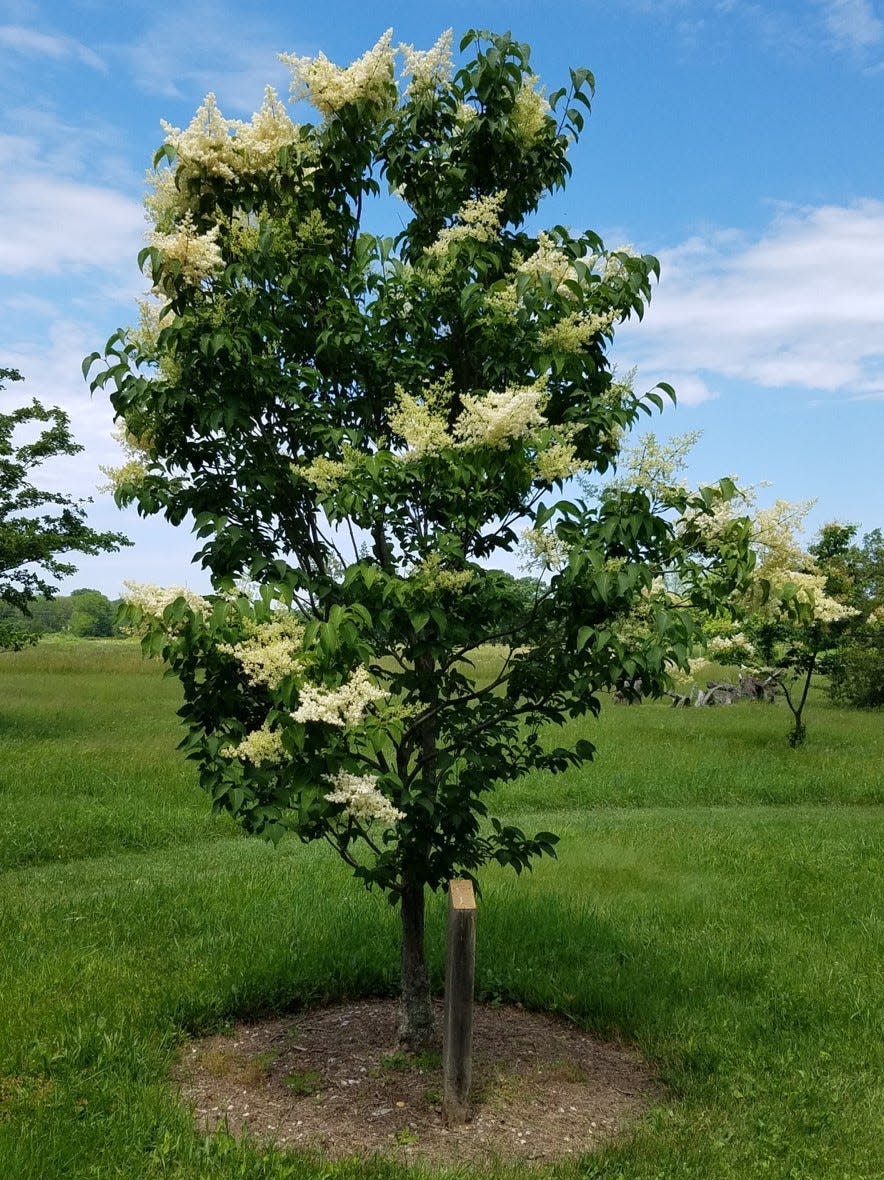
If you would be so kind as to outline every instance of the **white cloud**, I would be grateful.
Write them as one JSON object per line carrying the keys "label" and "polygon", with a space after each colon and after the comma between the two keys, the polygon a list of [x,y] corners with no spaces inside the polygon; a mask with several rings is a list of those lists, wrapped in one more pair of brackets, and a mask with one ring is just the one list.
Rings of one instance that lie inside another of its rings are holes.
{"label": "white cloud", "polygon": [[683,400],[696,401],[718,381],[737,379],[769,388],[795,388],[844,397],[884,397],[884,201],[864,200],[853,205],[781,210],[763,237],[753,241],[733,231],[697,237],[661,254],[662,279],[642,325],[627,324],[618,336],[621,352],[637,363],[644,379],[666,379],[669,372],[689,377]]}
{"label": "white cloud", "polygon": [[143,29],[137,41],[121,48],[120,52],[129,58],[136,85],[145,92],[173,99],[186,98],[189,103],[195,93],[201,98],[210,91],[217,93],[220,105],[232,108],[234,112],[251,114],[261,103],[266,84],[273,85],[285,95],[290,74],[276,58],[278,51],[290,51],[291,46],[277,44],[272,25],[263,25],[257,14],[250,16],[249,37],[238,38],[230,33],[240,19],[239,15],[219,13],[217,5],[198,4],[170,12],[164,12],[161,25],[150,25]]}
{"label": "white cloud", "polygon": [[107,67],[104,61],[91,49],[74,39],[63,35],[45,33],[20,25],[0,24],[0,48],[13,52],[25,57],[34,57],[47,58],[58,61],[71,58],[94,69],[106,72]]}
{"label": "white cloud", "polygon": [[884,41],[884,22],[876,14],[869,0],[820,0],[826,28],[837,47],[854,51],[866,50]]}
{"label": "white cloud", "polygon": [[10,176],[0,190],[0,223],[14,229],[0,237],[0,274],[17,275],[57,274],[70,269],[120,269],[123,262],[131,270],[135,255],[143,243],[144,217],[140,203],[118,192],[94,185],[49,175],[38,170]]}

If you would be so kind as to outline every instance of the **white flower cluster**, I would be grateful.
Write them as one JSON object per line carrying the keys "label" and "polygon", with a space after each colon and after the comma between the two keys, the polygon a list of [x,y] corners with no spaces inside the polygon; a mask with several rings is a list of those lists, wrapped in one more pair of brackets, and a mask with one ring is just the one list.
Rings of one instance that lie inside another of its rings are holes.
{"label": "white flower cluster", "polygon": [[634,258],[639,256],[631,245],[622,245],[605,255],[602,277],[605,282],[621,277],[628,272],[622,257]]}
{"label": "white flower cluster", "polygon": [[572,313],[542,331],[540,337],[540,342],[543,347],[570,354],[577,354],[592,340],[610,328],[616,317],[616,313],[612,311],[602,314],[583,314],[578,312]]}
{"label": "white flower cluster", "polygon": [[148,182],[153,191],[144,200],[154,226],[166,226],[191,210],[191,199],[187,191],[187,178],[202,172],[230,181],[261,172],[274,172],[278,166],[280,149],[300,144],[298,127],[289,117],[283,104],[272,87],[267,87],[262,105],[249,122],[226,119],[219,110],[214,93],[209,93],[186,129],[182,130],[162,120],[166,144],[175,150],[176,166],[148,172]]}
{"label": "white flower cluster", "polygon": [[235,746],[224,747],[221,752],[224,757],[248,761],[256,765],[279,763],[284,759],[285,753],[279,731],[271,731],[266,725],[248,734]]}
{"label": "white flower cluster", "polygon": [[577,280],[577,273],[569,256],[557,247],[552,236],[542,230],[538,235],[538,247],[534,254],[520,263],[517,269],[519,273],[532,276],[537,280],[549,279],[557,293],[564,283]]}
{"label": "white flower cluster", "polygon": [[480,242],[489,242],[495,240],[500,232],[502,209],[507,195],[505,190],[500,190],[487,196],[468,200],[458,212],[456,224],[442,229],[434,242],[426,248],[425,252],[428,256],[438,258],[446,256],[450,245],[455,242],[469,240]]}
{"label": "white flower cluster", "polygon": [[348,470],[347,464],[330,459],[325,456],[318,456],[307,465],[302,467],[293,466],[292,470],[306,482],[318,490],[322,494],[327,494],[336,489],[340,485]]}
{"label": "white flower cluster", "polygon": [[[188,210],[175,231],[169,233],[153,232],[149,238],[150,245],[160,250],[165,262],[177,262],[182,276],[189,282],[196,284],[224,267],[223,257],[217,243],[219,227],[215,225],[204,234],[198,234],[191,214]],[[160,284],[162,290],[169,294],[167,280]]]}
{"label": "white flower cluster", "polygon": [[388,700],[388,694],[372,681],[366,668],[362,666],[356,669],[349,680],[337,688],[330,689],[320,685],[305,684],[300,690],[298,707],[292,714],[293,720],[301,723],[318,722],[342,728],[351,728],[359,725],[369,706],[378,701]]}
{"label": "white flower cluster", "polygon": [[505,448],[511,440],[524,437],[546,424],[542,411],[546,401],[546,392],[531,386],[502,392],[490,392],[481,397],[462,395],[464,410],[454,426],[455,436],[460,443],[467,446],[486,445]]}
{"label": "white flower cluster", "polygon": [[452,68],[451,54],[453,34],[452,29],[444,31],[429,51],[417,51],[410,45],[400,44],[399,49],[403,56],[403,74],[411,79],[405,90],[405,95],[421,95],[432,91],[439,85],[443,85],[449,80]]}
{"label": "white flower cluster", "polygon": [[200,165],[211,175],[216,175],[232,181],[238,172],[235,147],[230,135],[231,123],[223,117],[218,107],[215,94],[210,92],[197,110],[188,127],[184,131],[161,119],[161,125],[165,133],[165,143],[174,149],[180,162]]}
{"label": "white flower cluster", "polygon": [[535,89],[539,79],[535,74],[523,80],[522,85],[517,95],[510,121],[518,141],[525,147],[530,147],[542,129],[551,112],[549,104],[545,96]]}
{"label": "white flower cluster", "polygon": [[524,530],[522,534],[522,566],[526,569],[544,569],[559,570],[567,564],[568,550],[564,542],[554,532],[536,528]]}
{"label": "white flower cluster", "polygon": [[434,412],[426,400],[419,401],[398,387],[396,409],[390,417],[390,427],[393,432],[404,439],[408,448],[404,455],[405,459],[415,459],[451,446],[453,441],[448,431],[446,419]]}
{"label": "white flower cluster", "polygon": [[248,173],[276,170],[280,151],[284,148],[300,143],[298,127],[289,117],[282,102],[272,87],[268,86],[265,91],[265,98],[260,109],[254,113],[249,123],[233,122],[229,125],[235,134],[235,145],[237,152],[238,171]]}
{"label": "white flower cluster", "polygon": [[324,796],[328,802],[344,805],[346,813],[359,822],[369,823],[376,819],[389,827],[404,818],[404,813],[395,807],[378,789],[376,785],[377,780],[371,776],[359,776],[340,770],[335,776],[326,776],[326,781],[330,783],[335,789]]}
{"label": "white flower cluster", "polygon": [[394,51],[391,46],[392,32],[390,28],[380,39],[373,48],[346,68],[337,67],[322,52],[315,58],[280,53],[279,58],[292,69],[291,93],[293,102],[306,98],[324,117],[329,117],[349,103],[363,101],[387,104],[394,65]]}
{"label": "white flower cluster", "polygon": [[426,594],[436,594],[440,592],[454,593],[463,591],[474,577],[474,572],[469,569],[458,570],[447,568],[443,565],[441,556],[434,552],[411,570],[411,577],[416,588]]}
{"label": "white flower cluster", "polygon": [[712,656],[723,656],[732,658],[743,657],[749,658],[755,654],[754,644],[740,631],[727,635],[715,635],[710,638],[706,646],[707,653]]}
{"label": "white flower cluster", "polygon": [[247,680],[257,686],[263,686],[274,692],[286,677],[299,669],[302,654],[303,627],[292,614],[280,610],[274,618],[266,622],[248,624],[246,638],[238,644],[218,644],[218,650],[234,657],[242,668]]}
{"label": "white flower cluster", "polygon": [[[448,427],[448,414],[445,410],[445,398],[451,396],[450,388],[444,381],[429,387],[420,401],[399,388],[397,407],[390,419],[390,429],[405,440],[408,448],[402,456],[407,461],[448,448],[486,446],[505,448],[512,440],[527,438],[536,430],[547,425],[542,411],[547,395],[543,389],[533,386],[477,395],[461,394],[463,409],[450,433]],[[564,458],[564,451],[557,451],[551,461],[558,468]]]}
{"label": "white flower cluster", "polygon": [[770,572],[769,576],[773,593],[782,592],[788,585],[795,589],[797,599],[812,606],[814,620],[825,623],[837,622],[855,616],[859,613],[856,609],[839,603],[825,593],[825,575],[786,570],[776,570]]}
{"label": "white flower cluster", "polygon": [[205,599],[185,587],[176,586],[170,587],[161,587],[151,584],[125,581],[123,599],[127,603],[140,608],[145,614],[157,618],[161,618],[166,608],[178,599],[182,597],[193,612],[205,616],[211,611],[211,604]]}
{"label": "white flower cluster", "polygon": [[114,493],[127,486],[140,485],[147,476],[147,468],[142,460],[132,457],[119,466],[99,465],[99,469],[108,481],[99,487],[99,491]]}
{"label": "white flower cluster", "polygon": [[537,476],[545,482],[552,483],[569,477],[586,468],[587,464],[577,457],[573,443],[566,440],[557,440],[538,450],[534,463]]}

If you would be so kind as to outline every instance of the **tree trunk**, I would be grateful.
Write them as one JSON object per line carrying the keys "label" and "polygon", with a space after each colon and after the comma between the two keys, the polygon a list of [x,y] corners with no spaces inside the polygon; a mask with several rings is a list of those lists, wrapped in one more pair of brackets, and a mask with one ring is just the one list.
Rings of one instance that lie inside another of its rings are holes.
{"label": "tree trunk", "polygon": [[424,946],[424,884],[406,883],[401,894],[401,921],[402,929],[401,962],[402,991],[399,1042],[402,1047],[411,1052],[418,1052],[435,1046],[436,1032]]}

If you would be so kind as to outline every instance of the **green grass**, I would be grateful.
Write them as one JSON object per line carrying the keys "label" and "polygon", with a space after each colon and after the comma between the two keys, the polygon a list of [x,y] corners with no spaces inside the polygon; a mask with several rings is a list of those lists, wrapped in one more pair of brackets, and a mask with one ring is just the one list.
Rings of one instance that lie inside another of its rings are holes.
{"label": "green grass", "polygon": [[[560,858],[520,880],[497,870],[483,875],[477,985],[483,996],[561,1012],[582,1024],[636,1044],[656,1063],[670,1095],[622,1145],[544,1175],[629,1180],[789,1178],[796,1180],[873,1180],[884,1158],[884,834],[882,714],[841,712],[816,696],[808,714],[809,744],[797,752],[785,747],[788,713],[778,705],[680,711],[657,705],[612,708],[577,727],[599,746],[597,764],[576,774],[511,785],[500,796],[506,815],[525,826],[561,832]],[[0,1175],[15,1180],[142,1178],[404,1180],[405,1169],[382,1163],[332,1165],[196,1132],[166,1080],[176,1045],[187,1035],[221,1027],[236,1018],[342,997],[396,990],[397,918],[383,900],[352,886],[344,868],[322,849],[284,842],[277,851],[208,816],[208,804],[175,748],[177,687],[129,643],[43,646],[0,659]],[[444,907],[437,898],[429,909],[428,942],[435,982],[441,985]]]}

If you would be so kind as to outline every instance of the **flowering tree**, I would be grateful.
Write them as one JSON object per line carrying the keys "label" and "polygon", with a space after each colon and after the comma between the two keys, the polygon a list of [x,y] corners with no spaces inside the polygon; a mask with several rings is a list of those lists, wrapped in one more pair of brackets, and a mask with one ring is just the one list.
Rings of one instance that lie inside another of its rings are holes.
{"label": "flowering tree", "polygon": [[[842,526],[830,525],[823,529],[819,540],[806,551],[798,539],[806,517],[815,501],[793,503],[779,500],[765,510],[757,507],[755,489],[740,489],[736,501],[749,516],[751,545],[755,558],[755,567],[740,601],[735,603],[736,615],[707,617],[702,649],[718,661],[779,672],[778,683],[794,720],[787,739],[793,748],[807,740],[804,714],[813,674],[832,660],[836,648],[861,612],[850,601],[849,588],[824,556],[843,531]],[[702,524],[711,537],[728,522],[734,509],[730,503],[722,505]]]}
{"label": "flowering tree", "polygon": [[[147,204],[155,227],[141,259],[154,285],[139,328],[113,336],[92,385],[108,387],[131,453],[115,475],[118,499],[180,524],[191,513],[217,593],[208,599],[174,591],[131,591],[130,617],[182,678],[188,749],[214,802],[256,834],[326,840],[368,887],[380,887],[401,910],[404,1044],[418,1046],[431,1035],[433,1020],[423,943],[424,894],[492,860],[520,871],[557,843],[552,833],[530,835],[487,814],[492,786],[538,768],[557,771],[591,757],[592,746],[552,747],[543,728],[599,709],[599,693],[629,673],[661,687],[667,660],[686,660],[692,618],[654,599],[652,588],[661,569],[678,569],[686,599],[711,606],[746,570],[745,531],[736,523],[708,546],[697,527],[676,530],[641,491],[616,492],[594,506],[560,499],[563,482],[579,471],[604,470],[615,460],[624,430],[662,398],[615,380],[605,352],[617,323],[643,311],[658,263],[625,249],[607,253],[596,234],[524,228],[545,193],[565,185],[569,144],[580,134],[593,82],[588,70],[571,71],[569,88],[545,97],[530,69],[528,48],[508,37],[470,31],[460,44],[474,56],[454,71],[448,33],[426,54],[400,46],[405,68],[398,80],[390,33],[352,66],[289,56],[295,100],[308,99],[323,118],[295,125],[272,90],[250,123],[225,120],[210,94],[186,131],[166,127]],[[540,563],[532,593],[489,563],[518,545],[524,531]],[[670,491],[668,508],[699,520],[728,490]],[[653,627],[639,642],[621,643],[613,624],[640,600],[653,615]],[[368,230],[395,201],[402,231],[393,239]],[[492,671],[483,675],[474,660],[478,648],[505,640]]]}
{"label": "flowering tree", "polygon": [[[71,437],[68,417],[59,407],[46,407],[36,400],[0,415],[0,603],[17,609],[27,617],[29,604],[41,596],[51,596],[55,589],[50,579],[74,573],[76,567],[65,558],[71,551],[92,555],[105,551],[113,551],[130,542],[118,533],[98,533],[87,525],[83,503],[63,493],[39,489],[30,482],[34,469],[55,456],[75,454],[82,449]],[[0,621],[0,649],[16,649],[36,641],[37,633],[11,620]],[[0,393],[6,381],[19,382],[23,377],[16,369],[0,368]],[[23,442],[21,432],[30,437]]]}

